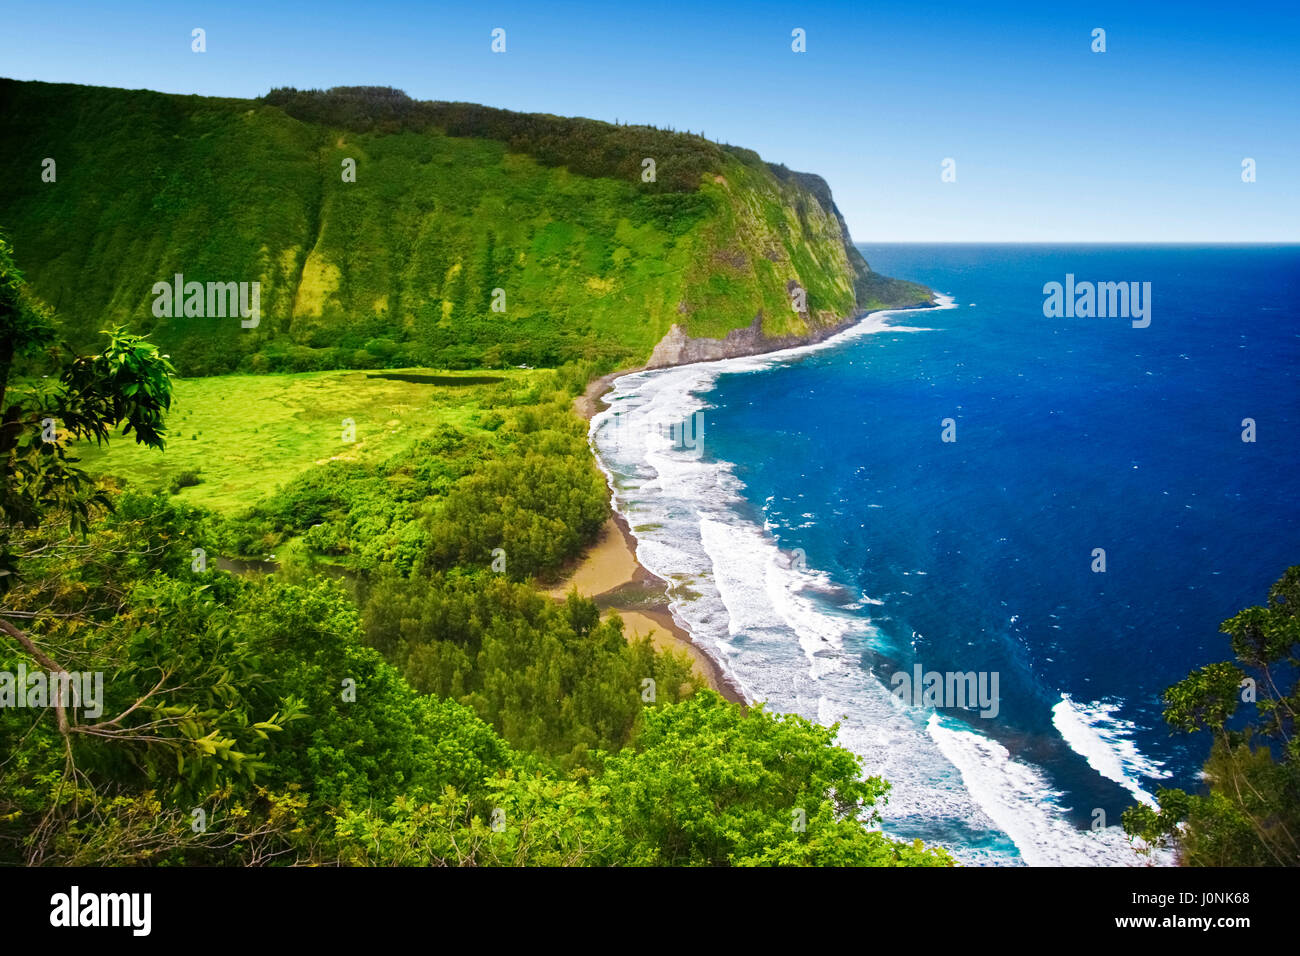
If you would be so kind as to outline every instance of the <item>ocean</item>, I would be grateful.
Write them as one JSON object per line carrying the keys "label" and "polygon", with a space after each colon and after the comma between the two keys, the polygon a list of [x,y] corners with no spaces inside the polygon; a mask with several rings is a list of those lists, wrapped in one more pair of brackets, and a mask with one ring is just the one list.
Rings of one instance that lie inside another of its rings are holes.
{"label": "ocean", "polygon": [[[1141,863],[1118,827],[1122,811],[1164,785],[1195,789],[1209,739],[1171,735],[1161,716],[1160,694],[1195,667],[1232,656],[1219,624],[1243,607],[1264,602],[1270,585],[1300,557],[1300,393],[1300,246],[891,245],[859,247],[880,273],[921,282],[944,295],[942,308],[873,314],[828,341],[783,352],[623,376],[590,426],[592,442],[645,566],[670,582],[671,611],[753,701],[840,727],[839,740],[892,785],[881,823],[886,833],[945,845],[966,864],[1121,865]],[[1044,307],[1048,282],[1079,290],[1086,283],[1124,283],[1148,312],[1099,317]],[[920,687],[934,674],[943,693],[927,697]]]}

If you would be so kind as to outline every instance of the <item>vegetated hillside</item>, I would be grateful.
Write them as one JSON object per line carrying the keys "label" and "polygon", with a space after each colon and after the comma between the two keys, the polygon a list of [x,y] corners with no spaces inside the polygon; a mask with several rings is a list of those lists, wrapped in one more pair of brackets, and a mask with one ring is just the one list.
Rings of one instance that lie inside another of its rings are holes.
{"label": "vegetated hillside", "polygon": [[[35,291],[55,306],[69,339],[81,345],[113,322],[150,334],[185,374],[350,367],[556,365],[583,357],[607,364],[643,362],[675,322],[690,337],[719,337],[760,320],[764,337],[818,335],[864,309],[927,302],[927,289],[873,274],[854,248],[823,179],[764,164],[756,154],[687,134],[459,104],[418,102],[392,89],[276,90],[257,100],[223,99],[0,79],[0,227],[8,232]],[[261,282],[259,327],[243,329],[238,318],[153,316],[154,285],[181,272],[187,282]],[[791,309],[791,289],[806,289],[807,312]],[[55,159],[56,181],[42,181],[44,159]],[[641,179],[645,158],[655,159],[655,182]],[[494,289],[504,290],[505,312],[492,311]],[[355,182],[343,181],[346,159],[355,160]]]}

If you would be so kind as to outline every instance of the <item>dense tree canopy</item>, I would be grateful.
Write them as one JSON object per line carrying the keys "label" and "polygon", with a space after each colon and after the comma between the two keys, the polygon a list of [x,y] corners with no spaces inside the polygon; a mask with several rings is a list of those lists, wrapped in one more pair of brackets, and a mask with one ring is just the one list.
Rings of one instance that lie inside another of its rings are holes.
{"label": "dense tree canopy", "polygon": [[[476,417],[475,439],[450,424],[385,462],[337,461],[314,467],[233,519],[187,505],[176,495],[194,476],[150,495],[77,469],[74,442],[129,437],[161,454],[172,391],[171,363],[143,338],[114,331],[103,351],[85,356],[54,347],[48,310],[31,298],[0,239],[0,322],[3,326],[3,600],[0,623],[0,864],[752,865],[781,864],[947,865],[946,854],[888,840],[870,826],[887,787],[834,742],[834,729],[735,705],[700,687],[688,659],[624,637],[621,621],[575,593],[558,602],[534,588],[591,543],[608,514],[605,486],[569,404],[593,368],[573,365],[549,376],[550,387],[504,392]],[[217,552],[292,542],[306,559],[266,575],[237,576],[217,567]],[[30,694],[25,675],[79,682],[71,695]],[[343,568],[346,578],[318,573],[326,564]]]}

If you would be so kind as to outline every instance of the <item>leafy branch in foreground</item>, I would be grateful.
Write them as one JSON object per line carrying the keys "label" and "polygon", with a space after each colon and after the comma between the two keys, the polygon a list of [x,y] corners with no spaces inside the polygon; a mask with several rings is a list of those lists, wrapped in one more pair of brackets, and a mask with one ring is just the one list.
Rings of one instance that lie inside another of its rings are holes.
{"label": "leafy branch in foreground", "polygon": [[[1300,702],[1300,566],[1293,566],[1270,588],[1267,605],[1247,608],[1223,623],[1221,630],[1229,636],[1237,662],[1216,662],[1196,670],[1165,693],[1165,719],[1175,730],[1186,733],[1209,731],[1214,741],[1204,771],[1209,791],[1200,796],[1172,788],[1157,791],[1158,810],[1139,804],[1123,813],[1125,832],[1152,845],[1173,846],[1184,864],[1197,866],[1300,865],[1300,743],[1294,731]],[[1253,720],[1237,717],[1242,703],[1255,703]]]}
{"label": "leafy branch in foreground", "polygon": [[[109,342],[98,355],[68,357],[55,346],[51,310],[29,293],[24,276],[14,263],[11,244],[0,234],[0,384],[0,595],[10,589],[19,570],[10,545],[14,528],[34,529],[49,517],[62,516],[76,533],[86,533],[93,507],[109,508],[110,502],[67,452],[70,441],[91,438],[103,444],[118,427],[124,436],[134,432],[136,442],[161,451],[164,446],[164,417],[171,404],[173,365],[150,342],[117,328],[108,333]],[[16,362],[24,360],[48,373],[24,386],[10,382]]]}

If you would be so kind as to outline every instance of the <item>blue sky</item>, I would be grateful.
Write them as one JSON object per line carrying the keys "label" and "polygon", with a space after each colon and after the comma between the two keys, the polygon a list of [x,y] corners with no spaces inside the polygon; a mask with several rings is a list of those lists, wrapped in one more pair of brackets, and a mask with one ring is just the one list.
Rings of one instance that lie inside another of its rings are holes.
{"label": "blue sky", "polygon": [[[472,101],[513,109],[673,126],[755,149],[767,159],[826,176],[857,241],[1294,241],[1300,238],[1300,4],[984,3],[783,3],[746,2],[544,3],[67,3],[6,0],[0,37],[0,76],[251,98],[274,86],[392,85],[418,98]],[[206,29],[207,53],[190,52],[190,30]],[[507,52],[490,52],[490,32],[506,29]],[[807,53],[791,52],[791,30],[806,30]],[[1256,159],[1257,182],[1240,181],[1244,157]],[[1107,52],[1091,52],[1091,31],[1106,29]],[[941,182],[943,159],[956,160],[956,183]]]}

